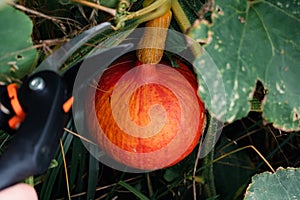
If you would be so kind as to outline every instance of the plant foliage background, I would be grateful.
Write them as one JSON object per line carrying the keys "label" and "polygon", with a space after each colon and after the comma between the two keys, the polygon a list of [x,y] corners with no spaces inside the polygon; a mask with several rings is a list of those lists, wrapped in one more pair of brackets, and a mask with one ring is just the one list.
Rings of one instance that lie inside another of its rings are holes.
{"label": "plant foliage background", "polygon": [[[84,148],[80,139],[66,131],[62,137],[67,173],[64,168],[64,163],[60,147],[52,165],[44,175],[33,177],[27,181],[35,186],[41,199],[129,199],[243,199],[246,192],[246,199],[253,199],[250,195],[261,195],[261,183],[271,187],[281,182],[290,189],[286,190],[287,196],[294,195],[299,199],[299,184],[296,184],[299,179],[299,170],[283,172],[279,170],[271,179],[264,174],[254,175],[271,170],[261,158],[262,155],[274,168],[300,167],[300,138],[298,132],[300,128],[300,91],[298,87],[300,72],[300,0],[239,0],[189,1],[181,0],[179,2],[191,24],[188,34],[203,45],[207,52],[194,60],[195,70],[210,70],[209,66],[198,64],[211,60],[216,64],[222,75],[227,96],[226,102],[227,120],[221,136],[213,152],[203,159],[197,160],[197,147],[190,156],[175,166],[145,174],[133,174],[116,171],[98,162]],[[29,73],[48,55],[70,38],[99,23],[113,20],[109,14],[73,2],[61,1],[22,0],[15,3],[11,1],[9,6],[1,1],[0,10],[0,81],[4,83],[15,82],[20,83],[23,77]],[[11,137],[2,131],[0,135],[0,151],[4,151]],[[200,94],[210,111],[211,100],[204,85]],[[142,1],[133,1],[129,11],[141,9]],[[102,0],[100,4],[113,7],[116,5],[116,1]],[[65,65],[70,65],[80,58],[76,53]],[[170,28],[180,31],[180,27],[174,18]],[[71,119],[65,128],[76,132]],[[268,193],[265,198],[274,199],[278,196]],[[292,177],[294,181],[284,182]],[[255,153],[253,146],[261,155]],[[203,81],[199,75],[199,84]],[[214,117],[219,113],[211,113]],[[252,183],[248,188],[253,175]]]}

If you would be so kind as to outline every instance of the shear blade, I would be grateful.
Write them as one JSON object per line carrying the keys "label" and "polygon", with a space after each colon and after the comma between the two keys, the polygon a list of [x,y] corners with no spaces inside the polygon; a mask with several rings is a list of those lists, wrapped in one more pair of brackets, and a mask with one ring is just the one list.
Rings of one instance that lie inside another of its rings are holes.
{"label": "shear blade", "polygon": [[58,72],[60,68],[69,57],[77,50],[83,45],[91,39],[100,33],[110,28],[111,28],[111,24],[108,22],[104,22],[90,29],[85,31],[72,39],[68,42],[66,43],[58,49],[41,63],[33,72],[35,73],[40,71],[47,70]]}

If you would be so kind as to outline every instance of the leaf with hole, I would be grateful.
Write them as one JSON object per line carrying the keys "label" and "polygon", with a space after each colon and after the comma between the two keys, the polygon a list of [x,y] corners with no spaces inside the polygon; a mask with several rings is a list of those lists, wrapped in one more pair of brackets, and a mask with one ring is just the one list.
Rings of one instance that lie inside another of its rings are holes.
{"label": "leaf with hole", "polygon": [[[195,61],[195,68],[199,71],[211,71],[211,63],[213,62],[217,67],[224,83],[226,94],[226,107],[222,104],[219,105],[220,109],[226,110],[226,121],[231,122],[246,116],[249,112],[252,98],[256,83],[259,79],[263,84],[267,92],[262,102],[263,117],[267,122],[272,123],[274,127],[287,131],[300,130],[300,91],[298,87],[300,74],[300,34],[299,30],[300,24],[300,5],[299,1],[291,0],[281,0],[249,1],[245,0],[237,1],[233,0],[227,1],[215,0],[211,16],[211,20],[198,20],[190,32],[189,35],[196,40],[205,41],[204,48],[206,49],[206,53],[198,57]],[[205,103],[213,116],[218,116],[220,110],[216,109],[212,109],[211,96],[207,88],[203,79],[199,76],[200,85],[202,83],[200,94]],[[209,79],[214,80],[216,75],[215,73],[210,73]],[[204,39],[211,35],[211,39]],[[210,34],[206,33],[211,30]]]}

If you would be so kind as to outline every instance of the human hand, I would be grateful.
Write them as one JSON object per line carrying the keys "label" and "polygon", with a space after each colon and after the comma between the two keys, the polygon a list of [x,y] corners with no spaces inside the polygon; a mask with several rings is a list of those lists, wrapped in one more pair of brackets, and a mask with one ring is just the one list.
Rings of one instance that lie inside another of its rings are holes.
{"label": "human hand", "polygon": [[0,200],[38,200],[38,197],[36,192],[34,188],[27,184],[23,183],[19,183],[19,184],[14,185],[5,189],[0,191]]}

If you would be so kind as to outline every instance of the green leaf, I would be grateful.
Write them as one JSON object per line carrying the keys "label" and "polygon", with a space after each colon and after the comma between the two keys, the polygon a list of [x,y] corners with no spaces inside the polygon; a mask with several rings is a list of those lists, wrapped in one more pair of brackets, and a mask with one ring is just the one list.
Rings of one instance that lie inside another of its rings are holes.
{"label": "green leaf", "polygon": [[[299,32],[300,22],[300,6],[299,1],[289,0],[257,0],[255,1],[243,0],[238,1],[234,0],[227,1],[219,0],[215,0],[213,11],[211,18],[212,22],[208,24],[206,20],[198,21],[197,25],[192,28],[189,35],[196,40],[201,41],[206,41],[204,47],[206,52],[198,57],[194,64],[199,73],[204,70],[209,72],[212,64],[216,65],[222,78],[225,87],[226,95],[226,107],[220,103],[220,109],[226,110],[226,121],[231,122],[246,116],[249,112],[257,79],[261,81],[268,92],[262,103],[263,115],[268,122],[273,123],[274,127],[287,131],[300,130],[300,91],[298,87],[300,74],[300,36]],[[203,84],[199,93],[205,103],[213,116],[218,118],[219,113],[219,109],[212,109],[211,96],[203,78],[199,77],[199,81]],[[213,73],[207,73],[206,79],[214,80],[217,75]],[[221,98],[222,92],[218,97],[218,92],[215,92],[216,98]]]}
{"label": "green leaf", "polygon": [[163,177],[167,182],[171,182],[175,180],[176,178],[180,177],[180,174],[176,171],[171,168],[167,169],[166,170]]}
{"label": "green leaf", "polygon": [[118,4],[118,0],[101,0],[100,3],[103,7],[104,6],[112,8],[116,8]]}
{"label": "green leaf", "polygon": [[279,168],[274,174],[267,172],[262,173],[256,175],[252,177],[252,183],[248,187],[245,196],[245,200],[263,199],[282,200],[288,199],[290,200],[295,199],[295,200],[300,198],[300,189],[299,185],[300,181],[300,168],[286,168],[288,169]]}
{"label": "green leaf", "polygon": [[53,159],[52,159],[49,166],[49,169],[54,168],[58,166],[58,164],[57,160]]}
{"label": "green leaf", "polygon": [[18,79],[23,77],[32,71],[35,65],[35,61],[37,57],[37,53],[36,49],[32,48],[32,44],[31,35],[33,26],[31,21],[29,17],[23,13],[17,10],[10,6],[6,6],[0,9],[0,75],[0,81],[7,81],[10,79]]}
{"label": "green leaf", "polygon": [[122,186],[131,192],[137,197],[142,200],[149,200],[149,198],[144,195],[140,192],[130,185],[123,181],[119,181],[118,184]]}
{"label": "green leaf", "polygon": [[[88,179],[88,183],[87,196],[87,200],[96,198],[95,197],[96,189],[98,181],[99,169],[99,161],[91,154],[90,154],[89,158],[89,162]],[[91,150],[96,151],[97,149],[96,147]]]}
{"label": "green leaf", "polygon": [[80,179],[82,181],[79,177],[81,177],[84,175],[80,174],[79,173],[79,166],[80,166],[85,162],[82,158],[83,156],[81,155],[85,154],[85,150],[80,139],[76,137],[74,137],[71,148],[72,150],[72,155],[70,163],[69,178],[69,183],[71,188],[73,188],[72,193],[77,193],[79,192],[75,186],[76,180],[76,179]]}

